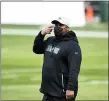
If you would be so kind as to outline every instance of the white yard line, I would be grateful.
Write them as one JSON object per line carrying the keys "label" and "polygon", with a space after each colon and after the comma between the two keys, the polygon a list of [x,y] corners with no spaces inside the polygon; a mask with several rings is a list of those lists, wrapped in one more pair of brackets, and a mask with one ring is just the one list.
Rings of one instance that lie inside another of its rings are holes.
{"label": "white yard line", "polygon": [[41,72],[43,70],[40,68],[32,69],[31,67],[30,69],[28,68],[24,69],[11,69],[7,70],[9,69],[3,70],[2,69],[2,73],[23,73],[36,72]]}
{"label": "white yard line", "polygon": [[[2,90],[14,89],[18,90],[19,89],[39,89],[40,87],[40,85],[36,85],[38,84],[34,85],[3,85],[1,86]],[[87,82],[79,82],[80,87],[82,85],[103,85],[103,84],[107,85],[108,83],[108,81],[91,81]]]}
{"label": "white yard line", "polygon": [[86,31],[75,31],[77,36],[82,37],[88,37],[101,38],[108,38],[108,32],[98,32]]}
{"label": "white yard line", "polygon": [[1,76],[1,79],[18,79],[19,75],[13,74],[12,74],[5,76]]}
{"label": "white yard line", "polygon": [[[27,73],[32,72],[37,72],[35,73],[40,72],[40,74],[42,69],[36,68],[38,69],[14,69],[6,70],[2,70],[2,73],[6,73],[10,75],[4,75],[3,74],[2,79],[19,79],[20,75],[20,73],[25,73],[29,72]],[[94,80],[92,81],[80,81],[79,84],[82,85],[80,84],[84,85],[91,84],[96,84],[94,85],[99,84],[108,84],[108,81],[107,80],[103,81],[105,80],[95,80],[97,81]],[[42,78],[35,76],[31,76],[33,77],[29,76],[27,77],[32,81],[42,80],[40,79]],[[16,74],[17,73],[19,74]]]}
{"label": "white yard line", "polygon": [[[37,30],[31,29],[30,30],[26,29],[2,29],[1,31],[2,35],[8,35],[6,34],[11,35],[37,35],[40,30],[41,29]],[[108,38],[108,32],[99,32],[85,31],[75,31],[77,36],[80,37],[88,37],[101,38]],[[53,33],[50,35],[55,35]]]}
{"label": "white yard line", "polygon": [[[16,78],[18,80],[19,79],[20,81],[21,77],[25,77],[23,76],[21,75],[23,74],[17,74],[13,73],[15,74],[4,75],[0,78],[2,78],[2,80],[7,79],[15,80]],[[27,78],[31,80],[32,81],[37,81],[41,80],[41,76],[39,75],[40,76],[35,75],[37,76],[32,76],[30,75],[25,78]]]}
{"label": "white yard line", "polygon": [[4,85],[6,86],[1,86],[2,90],[3,90],[7,89],[5,90],[10,89],[17,89],[15,90],[20,89],[33,89],[31,88],[36,89],[40,88],[40,85]]}
{"label": "white yard line", "polygon": [[93,81],[81,82],[78,84],[82,85],[80,84],[85,85],[93,85],[104,84],[108,84],[108,81],[106,79],[105,81],[101,80],[93,80]]}
{"label": "white yard line", "polygon": [[[1,86],[2,90],[13,89],[17,89],[15,90],[20,89],[33,89],[31,88],[35,89],[33,88],[38,89],[40,88],[40,85],[36,85],[38,84],[34,85],[3,85]],[[82,85],[101,85],[106,84],[107,86],[108,82],[109,81],[91,81],[87,82],[79,82],[80,87]]]}
{"label": "white yard line", "polygon": [[[80,85],[84,85],[91,84],[91,85],[96,84],[94,85],[99,84],[108,84],[108,81],[106,80],[94,80],[92,81],[80,81],[79,83]],[[2,76],[2,79],[13,79],[11,80],[19,79],[19,77],[21,77],[20,74],[14,74],[16,73],[5,76]],[[26,77],[28,78],[32,81],[37,81],[41,80],[41,76],[30,76]],[[21,79],[22,78],[20,78],[20,79]]]}

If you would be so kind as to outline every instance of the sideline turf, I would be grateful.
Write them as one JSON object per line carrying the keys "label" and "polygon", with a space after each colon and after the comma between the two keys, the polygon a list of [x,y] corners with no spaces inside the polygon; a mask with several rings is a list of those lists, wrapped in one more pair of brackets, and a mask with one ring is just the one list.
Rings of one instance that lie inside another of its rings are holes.
{"label": "sideline turf", "polygon": [[[37,55],[32,52],[32,48],[34,37],[35,36],[11,35],[2,35],[2,37],[1,44],[2,44],[1,48],[2,52],[1,51],[2,58],[1,56],[2,62],[1,60],[2,68],[2,100],[39,100],[42,98],[42,94],[39,91],[41,80],[41,68],[43,61],[43,55]],[[79,38],[80,45],[82,49],[83,57],[81,68],[81,71],[79,77],[79,82],[86,82],[94,80],[105,81],[109,80],[108,79],[108,39],[106,38]],[[107,100],[108,98],[108,85],[106,84],[90,84],[88,85],[80,84],[79,88],[79,92],[77,98],[77,100]]]}

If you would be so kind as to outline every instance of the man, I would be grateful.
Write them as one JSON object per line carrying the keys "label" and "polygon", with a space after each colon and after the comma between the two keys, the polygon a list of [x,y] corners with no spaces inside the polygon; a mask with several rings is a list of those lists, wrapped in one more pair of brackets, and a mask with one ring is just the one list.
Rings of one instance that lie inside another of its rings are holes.
{"label": "man", "polygon": [[54,34],[55,36],[50,37],[46,40],[44,40],[45,35],[51,33],[52,29],[53,30],[52,26],[51,26],[40,31],[38,35],[36,37],[34,41],[33,50],[34,53],[39,54],[44,54],[44,59],[42,71],[42,81],[41,85],[40,92],[44,94],[43,99],[42,101],[75,101],[76,95],[77,97],[78,87],[78,77],[80,69],[81,61],[82,60],[81,51],[80,47],[78,43],[78,40],[74,32],[69,30],[69,24],[66,18],[60,17],[56,20],[53,20],[51,23],[55,25],[54,28]]}

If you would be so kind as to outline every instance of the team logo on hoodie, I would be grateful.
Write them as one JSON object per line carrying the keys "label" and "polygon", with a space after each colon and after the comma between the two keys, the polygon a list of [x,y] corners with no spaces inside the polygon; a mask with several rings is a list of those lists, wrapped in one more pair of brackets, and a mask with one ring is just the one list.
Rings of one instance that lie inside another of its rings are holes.
{"label": "team logo on hoodie", "polygon": [[53,47],[52,45],[48,45],[46,49],[46,51],[51,52],[55,53],[53,54],[58,54],[58,53],[60,49],[59,47]]}

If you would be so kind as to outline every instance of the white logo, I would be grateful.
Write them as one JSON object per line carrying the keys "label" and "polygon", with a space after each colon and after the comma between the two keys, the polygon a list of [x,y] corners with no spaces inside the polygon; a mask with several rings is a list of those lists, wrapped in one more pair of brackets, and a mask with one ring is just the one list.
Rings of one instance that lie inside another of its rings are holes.
{"label": "white logo", "polygon": [[78,52],[75,52],[75,54],[78,54]]}
{"label": "white logo", "polygon": [[50,45],[49,44],[46,50],[47,51],[51,52],[52,50],[52,46]]}
{"label": "white logo", "polygon": [[48,45],[46,49],[46,51],[56,53],[54,54],[58,54],[58,53],[60,49],[59,47],[52,47],[52,45]]}
{"label": "white logo", "polygon": [[53,53],[57,54],[58,53],[60,49],[56,47],[55,46]]}

